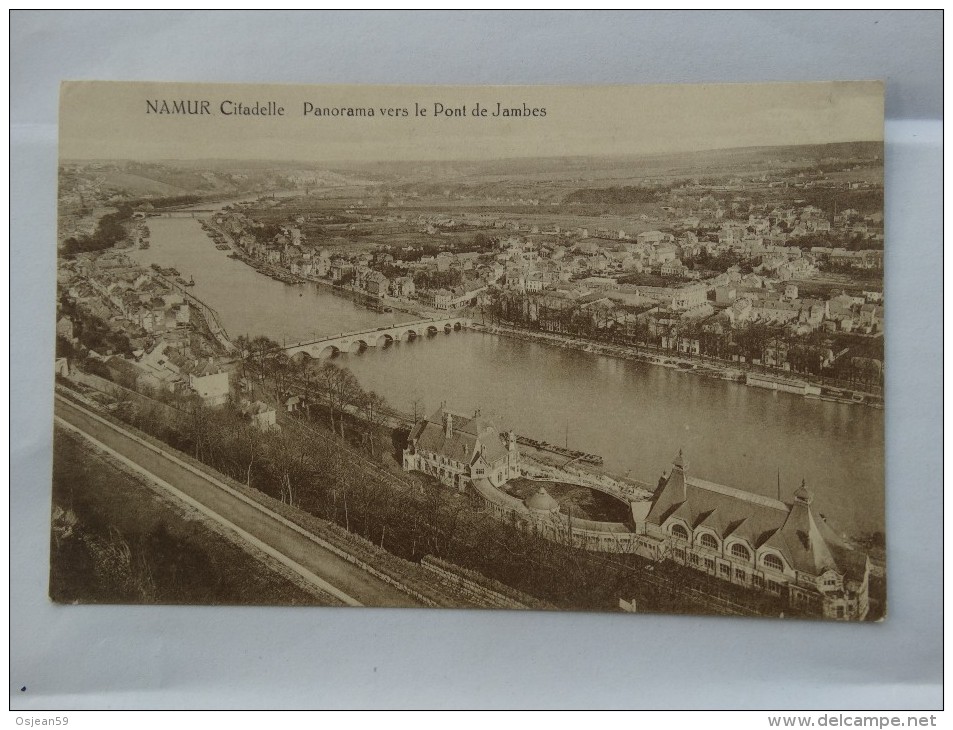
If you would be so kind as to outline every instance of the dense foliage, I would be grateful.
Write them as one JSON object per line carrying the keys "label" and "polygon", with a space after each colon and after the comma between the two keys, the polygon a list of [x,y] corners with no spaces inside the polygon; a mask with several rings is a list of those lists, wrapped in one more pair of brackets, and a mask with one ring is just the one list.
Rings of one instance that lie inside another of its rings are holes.
{"label": "dense foliage", "polygon": [[126,237],[126,229],[124,223],[129,220],[133,212],[130,206],[124,205],[116,213],[106,214],[100,220],[94,232],[90,235],[83,235],[66,239],[62,251],[63,255],[70,256],[77,254],[104,250],[117,244]]}
{"label": "dense foliage", "polygon": [[592,188],[584,188],[578,189],[567,195],[563,202],[567,204],[575,203],[613,205],[626,205],[652,203],[661,200],[668,192],[668,188],[658,187],[628,186],[620,187]]}

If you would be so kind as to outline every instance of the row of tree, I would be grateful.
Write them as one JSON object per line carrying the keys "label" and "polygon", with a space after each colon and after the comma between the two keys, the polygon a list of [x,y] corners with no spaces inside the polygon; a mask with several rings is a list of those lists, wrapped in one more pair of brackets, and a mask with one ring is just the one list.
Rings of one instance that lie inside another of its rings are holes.
{"label": "row of tree", "polygon": [[344,439],[348,438],[347,424],[356,420],[362,429],[362,440],[367,446],[373,458],[377,456],[381,433],[388,421],[389,407],[384,398],[372,390],[365,390],[351,371],[328,360],[318,360],[303,354],[293,358],[288,356],[277,342],[262,336],[250,338],[237,337],[235,343],[241,355],[243,377],[247,380],[257,380],[260,385],[270,384],[273,389],[275,400],[280,404],[293,395],[302,396],[309,413],[313,407],[323,405],[327,413],[329,429]]}
{"label": "row of tree", "polygon": [[[570,609],[616,609],[619,596],[635,599],[640,610],[693,614],[712,610],[694,591],[703,589],[704,576],[672,566],[653,566],[635,555],[610,555],[591,553],[541,536],[529,526],[496,520],[446,487],[422,479],[398,479],[370,463],[330,429],[322,434],[306,427],[291,425],[279,431],[262,432],[247,423],[233,406],[209,410],[195,399],[185,400],[163,394],[166,404],[147,398],[123,398],[114,415],[203,462],[239,482],[318,517],[333,522],[400,557],[416,562],[430,554],[479,573],[557,606]],[[736,600],[760,602],[759,596],[738,594]]]}
{"label": "row of tree", "polygon": [[671,188],[667,186],[654,187],[636,186],[613,186],[602,188],[586,188],[578,189],[567,195],[564,200],[564,204],[578,203],[589,204],[624,205],[653,203],[661,200],[668,195]]}
{"label": "row of tree", "polygon": [[415,272],[413,277],[415,288],[420,289],[438,290],[439,289],[451,289],[462,284],[464,279],[463,272],[457,268],[442,272],[436,271],[419,271]]}

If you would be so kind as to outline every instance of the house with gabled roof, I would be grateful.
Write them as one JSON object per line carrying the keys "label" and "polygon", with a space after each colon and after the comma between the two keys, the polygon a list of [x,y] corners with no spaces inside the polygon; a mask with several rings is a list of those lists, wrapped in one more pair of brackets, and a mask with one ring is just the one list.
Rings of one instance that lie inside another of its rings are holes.
{"label": "house with gabled roof", "polygon": [[215,406],[224,404],[228,399],[230,390],[229,371],[220,363],[211,358],[191,362],[182,368],[183,373],[188,375],[189,386],[203,401],[206,405]]}
{"label": "house with gabled roof", "polygon": [[665,558],[733,584],[776,595],[794,608],[830,618],[863,620],[868,612],[869,557],[839,536],[813,507],[813,496],[803,483],[788,502],[699,479],[687,474],[687,464],[680,450],[668,475],[662,479],[644,516],[635,516],[639,533],[639,553],[657,559]]}
{"label": "house with gabled roof", "polygon": [[516,443],[515,434],[511,431],[505,436],[501,435],[494,424],[476,412],[471,418],[451,413],[442,406],[434,414],[416,424],[409,435],[407,448],[403,451],[403,468],[407,471],[419,471],[429,474],[445,484],[462,491],[476,479],[487,479],[495,488],[521,475],[520,456]]}

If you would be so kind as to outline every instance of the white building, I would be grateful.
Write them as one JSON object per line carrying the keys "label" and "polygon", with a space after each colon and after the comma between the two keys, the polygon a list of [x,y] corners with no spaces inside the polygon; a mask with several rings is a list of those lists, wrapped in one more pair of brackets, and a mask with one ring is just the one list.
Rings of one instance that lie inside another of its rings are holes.
{"label": "white building", "polygon": [[223,405],[227,400],[229,393],[229,376],[228,371],[213,362],[209,361],[198,364],[189,370],[189,386],[203,401],[206,405],[213,406]]}
{"label": "white building", "polygon": [[441,407],[436,413],[415,425],[408,439],[408,445],[403,454],[403,468],[408,471],[420,471],[432,475],[448,486],[463,490],[476,479],[487,479],[495,488],[521,475],[520,456],[513,432],[503,438],[494,425],[477,413],[471,418],[452,414]]}

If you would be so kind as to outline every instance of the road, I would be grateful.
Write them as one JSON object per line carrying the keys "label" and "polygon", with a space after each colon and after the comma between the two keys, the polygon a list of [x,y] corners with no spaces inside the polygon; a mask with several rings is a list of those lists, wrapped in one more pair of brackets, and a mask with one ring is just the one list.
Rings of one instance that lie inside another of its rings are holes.
{"label": "road", "polygon": [[405,592],[342,557],[328,544],[230,487],[89,411],[58,395],[54,403],[57,424],[79,431],[87,438],[180,499],[215,520],[240,537],[266,552],[321,589],[347,604],[386,607],[406,607],[422,605]]}

